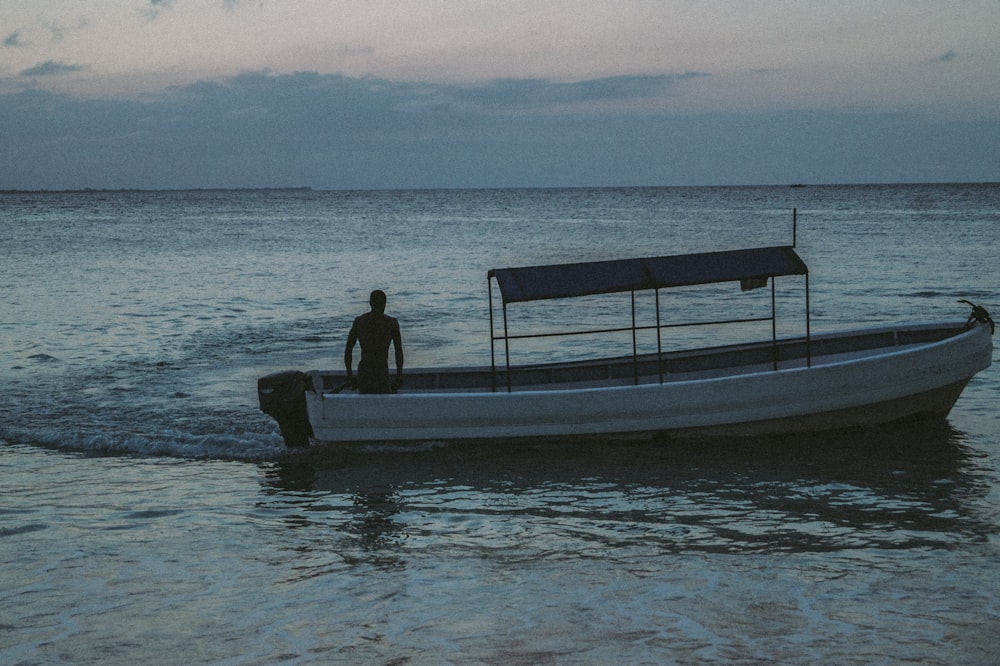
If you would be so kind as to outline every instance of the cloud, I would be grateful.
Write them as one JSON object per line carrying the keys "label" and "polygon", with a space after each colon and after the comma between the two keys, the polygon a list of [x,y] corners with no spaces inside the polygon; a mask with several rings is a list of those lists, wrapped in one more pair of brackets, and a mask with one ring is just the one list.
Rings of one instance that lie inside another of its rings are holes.
{"label": "cloud", "polygon": [[[144,6],[139,9],[140,14],[144,15],[151,20],[156,19],[162,12],[173,8],[177,0],[146,0]],[[221,5],[228,10],[233,10],[240,4],[242,0],[221,0]]]}
{"label": "cloud", "polygon": [[140,13],[151,20],[157,18],[162,11],[171,8],[174,4],[174,0],[148,0],[148,4],[140,9]]}
{"label": "cloud", "polygon": [[80,71],[86,68],[84,65],[67,64],[59,61],[50,60],[21,71],[19,76],[50,76],[61,75]]}
{"label": "cloud", "polygon": [[911,114],[853,114],[841,112],[723,113],[680,116],[596,105],[583,112],[567,104],[597,100],[630,101],[668,92],[688,75],[636,76],[563,83],[535,79],[491,81],[472,86],[353,77],[304,72],[282,76],[259,71],[220,82],[203,82],[132,100],[85,100],[34,89],[0,95],[0,112],[5,131],[0,134],[0,188],[182,188],[298,186],[339,189],[451,187],[524,187],[614,185],[675,185],[852,182],[1000,181],[1000,127],[995,120],[942,122]]}
{"label": "cloud", "polygon": [[75,25],[66,26],[56,21],[51,21],[46,24],[46,27],[50,33],[53,42],[60,42],[64,40],[67,34],[71,34],[85,30],[89,26],[89,21],[85,16],[81,16]]}
{"label": "cloud", "polygon": [[507,109],[531,109],[553,105],[569,105],[593,102],[638,100],[655,97],[681,81],[709,75],[698,73],[686,73],[678,75],[616,76],[569,83],[556,83],[540,79],[507,79],[497,80],[480,85],[443,91],[447,95],[458,101],[475,104],[484,108]]}
{"label": "cloud", "polygon": [[655,97],[681,80],[703,76],[698,74],[613,77],[565,83],[536,79],[503,79],[472,85],[419,82],[399,82],[371,77],[353,78],[341,75],[322,75],[311,71],[279,76],[265,71],[241,75],[220,83],[201,83],[174,89],[170,96],[176,103],[213,105],[217,114],[248,116],[249,109],[254,109],[251,115],[279,125],[294,122],[317,128],[342,127],[432,127],[445,128],[464,127],[483,122],[492,115],[516,112],[550,112],[568,106],[590,102],[627,102]]}
{"label": "cloud", "polygon": [[25,43],[21,41],[21,34],[20,30],[13,32],[4,39],[2,43],[4,47],[22,47],[26,45]]}
{"label": "cloud", "polygon": [[928,65],[936,65],[953,62],[959,59],[960,57],[956,51],[952,49],[950,49],[942,54],[923,61],[923,64]]}

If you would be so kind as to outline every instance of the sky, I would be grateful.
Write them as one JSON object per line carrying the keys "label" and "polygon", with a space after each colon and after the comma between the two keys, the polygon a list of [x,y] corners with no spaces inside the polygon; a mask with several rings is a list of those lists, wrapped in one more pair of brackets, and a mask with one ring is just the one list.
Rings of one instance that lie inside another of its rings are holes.
{"label": "sky", "polygon": [[1000,3],[995,0],[281,0],[0,0],[0,189],[304,187],[342,189],[789,184],[799,183],[1000,182]]}

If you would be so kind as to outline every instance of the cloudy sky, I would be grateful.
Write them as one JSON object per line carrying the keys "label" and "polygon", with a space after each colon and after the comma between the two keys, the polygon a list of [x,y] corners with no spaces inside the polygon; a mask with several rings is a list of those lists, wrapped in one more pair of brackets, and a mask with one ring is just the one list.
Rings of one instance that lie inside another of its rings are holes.
{"label": "cloudy sky", "polygon": [[991,0],[248,0],[0,0],[0,189],[245,187],[304,186],[327,189],[362,188],[1000,181],[1000,2]]}

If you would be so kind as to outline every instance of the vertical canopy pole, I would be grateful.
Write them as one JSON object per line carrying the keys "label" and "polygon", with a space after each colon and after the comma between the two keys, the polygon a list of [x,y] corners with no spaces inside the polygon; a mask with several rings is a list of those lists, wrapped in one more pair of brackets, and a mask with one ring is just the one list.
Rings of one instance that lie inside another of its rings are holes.
{"label": "vertical canopy pole", "polygon": [[657,339],[657,352],[659,377],[659,381],[662,385],[664,378],[664,372],[662,356],[661,324],[660,311],[659,288],[655,288],[655,295],[656,317]]}
{"label": "vertical canopy pole", "polygon": [[503,306],[504,334],[506,369],[507,393],[511,393],[511,382],[510,361],[509,342],[507,308],[507,303],[504,301]]}
{"label": "vertical canopy pole", "polygon": [[489,318],[491,349],[491,391],[496,392],[496,372],[495,349],[495,339],[494,318],[492,294],[492,278],[488,277]]}
{"label": "vertical canopy pole", "polygon": [[631,293],[632,319],[632,333],[633,355],[633,359],[634,381],[637,386],[639,382],[637,348],[636,309],[635,292],[633,289]]}
{"label": "vertical canopy pole", "polygon": [[771,315],[772,331],[773,370],[778,370],[778,353],[776,327],[776,280],[775,276],[771,276],[771,295],[772,315]]}
{"label": "vertical canopy pole", "polygon": [[806,335],[807,357],[807,367],[811,367],[811,342],[810,303],[809,280],[808,270],[805,274],[806,310]]}

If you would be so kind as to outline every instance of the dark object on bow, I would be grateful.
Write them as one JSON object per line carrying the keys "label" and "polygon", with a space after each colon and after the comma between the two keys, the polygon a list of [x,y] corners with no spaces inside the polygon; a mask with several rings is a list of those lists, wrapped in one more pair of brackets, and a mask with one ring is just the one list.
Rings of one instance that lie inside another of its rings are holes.
{"label": "dark object on bow", "polygon": [[972,310],[966,323],[966,327],[970,328],[974,322],[989,324],[992,335],[995,331],[995,324],[990,314],[986,309],[967,300],[959,300],[960,303],[964,303],[970,306]]}

